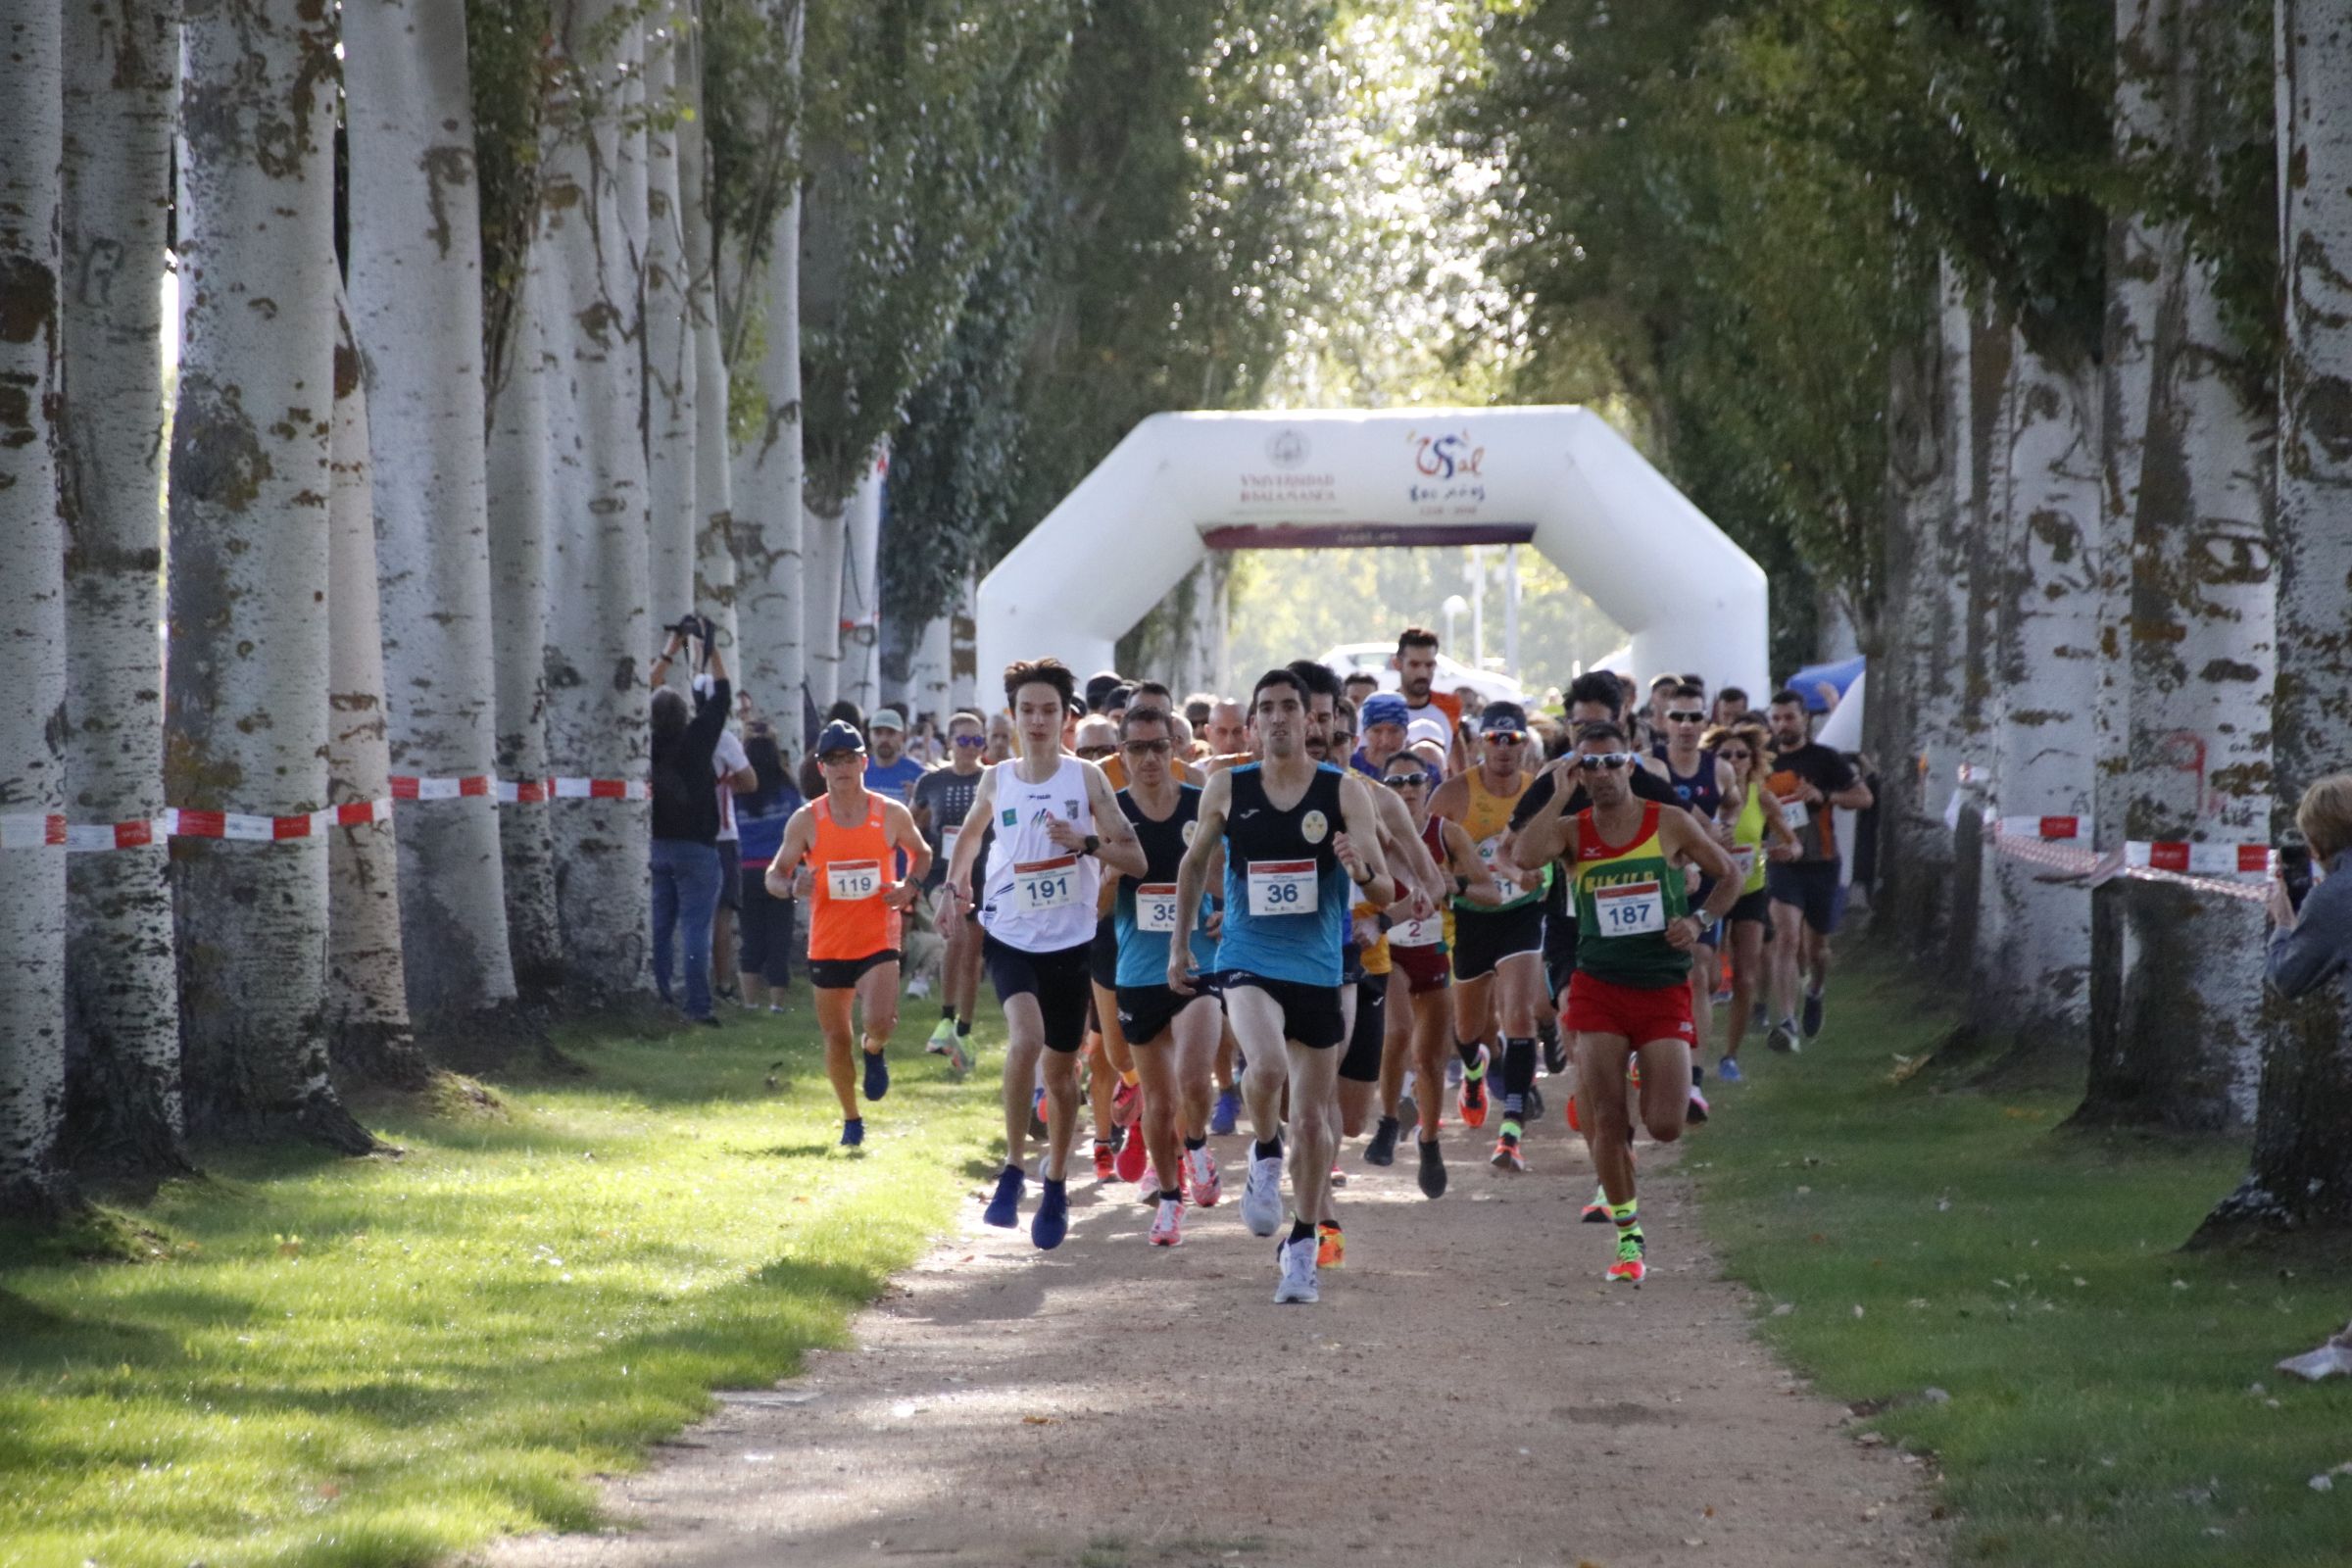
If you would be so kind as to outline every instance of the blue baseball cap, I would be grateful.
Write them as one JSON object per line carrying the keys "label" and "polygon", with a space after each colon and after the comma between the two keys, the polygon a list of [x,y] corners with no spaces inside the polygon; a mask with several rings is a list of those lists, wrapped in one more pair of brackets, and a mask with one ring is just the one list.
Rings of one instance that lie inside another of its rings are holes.
{"label": "blue baseball cap", "polygon": [[1377,692],[1367,697],[1359,709],[1359,725],[1367,728],[1373,724],[1388,723],[1403,726],[1409,723],[1409,710],[1403,698],[1398,694],[1391,692]]}
{"label": "blue baseball cap", "polygon": [[836,720],[827,725],[817,741],[814,754],[819,758],[845,753],[862,753],[866,750],[864,741],[857,727],[846,721]]}

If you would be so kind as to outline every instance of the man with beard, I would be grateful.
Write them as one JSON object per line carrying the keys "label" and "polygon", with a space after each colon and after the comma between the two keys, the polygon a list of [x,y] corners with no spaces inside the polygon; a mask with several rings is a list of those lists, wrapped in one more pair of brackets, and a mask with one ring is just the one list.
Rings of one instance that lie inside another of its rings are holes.
{"label": "man with beard", "polygon": [[1396,660],[1400,692],[1406,704],[1408,723],[1425,717],[1444,726],[1447,756],[1446,770],[1449,775],[1464,771],[1468,764],[1464,739],[1461,733],[1462,713],[1458,698],[1433,691],[1439,645],[1437,634],[1425,628],[1409,625],[1399,636]]}

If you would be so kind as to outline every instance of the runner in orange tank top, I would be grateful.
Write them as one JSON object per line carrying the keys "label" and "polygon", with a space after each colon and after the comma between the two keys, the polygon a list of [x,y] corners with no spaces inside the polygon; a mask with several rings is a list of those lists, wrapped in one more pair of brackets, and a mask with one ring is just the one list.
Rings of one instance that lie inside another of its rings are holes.
{"label": "runner in orange tank top", "polygon": [[[807,898],[812,909],[808,946],[809,969],[826,1049],[827,1072],[844,1110],[843,1146],[858,1147],[863,1138],[852,1064],[853,1004],[862,1004],[865,1099],[878,1102],[890,1086],[884,1051],[897,1022],[903,910],[917,897],[932,855],[908,808],[863,788],[864,744],[855,726],[837,721],[827,726],[816,749],[827,791],[793,816],[766,876],[771,896]],[[906,857],[906,878],[897,880],[898,851]]]}

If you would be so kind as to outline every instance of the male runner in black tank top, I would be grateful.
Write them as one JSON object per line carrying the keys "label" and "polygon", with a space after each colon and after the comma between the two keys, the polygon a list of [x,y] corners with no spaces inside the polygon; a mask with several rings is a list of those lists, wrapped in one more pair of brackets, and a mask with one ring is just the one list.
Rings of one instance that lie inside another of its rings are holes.
{"label": "male runner in black tank top", "polygon": [[[1651,754],[1666,768],[1667,780],[1686,808],[1704,823],[1721,847],[1730,849],[1739,806],[1737,802],[1727,820],[1722,808],[1733,796],[1737,780],[1730,766],[1698,744],[1707,719],[1703,689],[1686,682],[1668,689],[1662,709],[1666,738]],[[1689,1119],[1703,1124],[1711,1111],[1700,1088],[1703,1061],[1711,1037],[1714,990],[1719,971],[1712,928],[1692,953],[1690,978],[1694,1033]],[[1703,902],[1712,892],[1712,882],[1703,879],[1691,896],[1694,904]]]}

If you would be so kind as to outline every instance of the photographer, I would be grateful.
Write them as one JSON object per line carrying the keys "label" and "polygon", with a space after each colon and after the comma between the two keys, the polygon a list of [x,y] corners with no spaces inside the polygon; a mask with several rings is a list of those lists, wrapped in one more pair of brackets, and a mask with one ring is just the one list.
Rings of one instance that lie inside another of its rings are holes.
{"label": "photographer", "polygon": [[2352,772],[2320,779],[2306,791],[2296,812],[2296,825],[2308,848],[2308,861],[2283,865],[2270,887],[2269,911],[2274,928],[2268,947],[2267,977],[2272,987],[2286,999],[2301,997],[2352,968]]}
{"label": "photographer", "polygon": [[[715,1027],[711,996],[711,932],[720,895],[721,863],[717,843],[721,823],[713,756],[732,705],[732,690],[708,619],[690,615],[669,629],[668,639],[649,676],[654,687],[651,721],[653,966],[658,990],[665,1004],[672,1000],[670,978],[672,942],[682,933],[686,1017]],[[699,652],[709,689],[698,691],[690,713],[687,699],[663,683],[679,650],[690,647]]]}
{"label": "photographer", "polygon": [[797,921],[797,901],[770,894],[764,876],[792,815],[806,803],[794,784],[772,730],[763,722],[755,724],[744,744],[758,786],[736,804],[742,850],[740,884],[742,939],[741,975],[745,1005],[779,1012],[790,990],[790,960]]}

